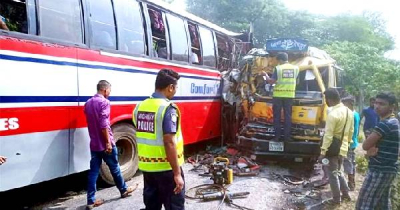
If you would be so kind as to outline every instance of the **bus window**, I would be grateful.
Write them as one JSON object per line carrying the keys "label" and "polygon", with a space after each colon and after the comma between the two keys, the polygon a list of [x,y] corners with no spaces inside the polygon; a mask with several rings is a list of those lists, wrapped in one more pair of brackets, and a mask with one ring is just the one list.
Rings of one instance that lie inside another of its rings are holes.
{"label": "bus window", "polygon": [[216,34],[216,37],[218,49],[218,69],[221,71],[227,70],[229,68],[230,62],[229,64],[231,54],[232,52],[232,48],[229,41],[228,37],[218,34]]}
{"label": "bus window", "polygon": [[1,23],[0,30],[5,30],[14,31],[22,33],[28,33],[28,28],[27,9],[27,5],[25,0],[16,1],[14,0],[1,0],[0,7],[0,17]]}
{"label": "bus window", "polygon": [[90,13],[89,16],[91,28],[90,42],[91,46],[95,46],[97,47],[109,49],[116,49],[116,31],[113,10],[111,0],[88,0]]}
{"label": "bus window", "polygon": [[83,33],[82,14],[81,5],[79,0],[60,0],[56,1],[52,0],[42,0],[37,2],[39,3],[40,35],[45,37],[58,39],[70,42],[77,43],[83,43]]}
{"label": "bus window", "polygon": [[188,61],[188,51],[188,46],[187,35],[185,27],[185,23],[182,19],[172,15],[168,14],[165,16],[167,17],[169,33],[170,37],[171,45],[172,56],[172,60],[189,62]]}
{"label": "bus window", "polygon": [[192,23],[189,23],[188,25],[189,33],[191,41],[191,61],[193,64],[197,64],[202,65],[202,56],[200,44],[199,35],[198,29],[196,25]]}
{"label": "bus window", "polygon": [[148,10],[151,22],[152,41],[153,47],[154,57],[162,58],[164,59],[168,59],[168,52],[166,38],[165,24],[163,20],[162,13],[161,11],[155,8],[151,7],[150,6]]}
{"label": "bus window", "polygon": [[203,55],[203,65],[216,68],[215,44],[214,46],[213,32],[209,30],[202,27],[199,27],[199,29],[201,40]]}
{"label": "bus window", "polygon": [[141,15],[140,7],[138,2],[130,0],[117,0],[119,1],[114,1],[114,5],[118,30],[118,49],[122,51],[134,54],[145,54],[144,33],[143,23]]}

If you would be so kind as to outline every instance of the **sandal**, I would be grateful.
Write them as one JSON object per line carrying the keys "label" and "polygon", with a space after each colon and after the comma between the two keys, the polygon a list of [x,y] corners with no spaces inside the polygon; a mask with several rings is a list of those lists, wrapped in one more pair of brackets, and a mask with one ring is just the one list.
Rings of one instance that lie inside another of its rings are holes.
{"label": "sandal", "polygon": [[130,194],[137,189],[138,185],[137,183],[136,186],[133,187],[133,186],[128,187],[125,192],[121,195],[121,198],[125,198],[132,195]]}
{"label": "sandal", "polygon": [[96,199],[94,203],[90,205],[87,205],[86,209],[89,210],[93,209],[94,208],[102,205],[103,203],[104,205],[104,200],[102,199]]}

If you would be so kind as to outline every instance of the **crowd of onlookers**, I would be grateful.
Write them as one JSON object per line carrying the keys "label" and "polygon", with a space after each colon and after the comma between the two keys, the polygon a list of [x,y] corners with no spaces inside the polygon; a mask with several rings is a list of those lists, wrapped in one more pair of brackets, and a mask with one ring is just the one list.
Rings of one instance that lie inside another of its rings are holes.
{"label": "crowd of onlookers", "polygon": [[[340,99],[339,93],[334,89],[328,89],[325,93],[325,97],[330,108],[328,113],[320,160],[327,159],[329,163],[324,166],[332,192],[333,198],[327,202],[328,205],[337,206],[352,199],[348,191],[354,191],[356,185],[355,178],[356,171],[355,150],[362,141],[362,148],[366,153],[366,157],[368,160],[368,171],[362,185],[357,199],[356,210],[393,209],[391,202],[391,194],[394,187],[395,180],[398,179],[400,146],[400,136],[399,123],[400,113],[396,113],[397,104],[398,102],[394,94],[390,92],[383,92],[370,99],[370,106],[362,110],[361,117],[354,109],[355,99],[350,96]],[[360,123],[364,118],[364,124],[360,127]],[[365,139],[361,138],[365,135]]]}

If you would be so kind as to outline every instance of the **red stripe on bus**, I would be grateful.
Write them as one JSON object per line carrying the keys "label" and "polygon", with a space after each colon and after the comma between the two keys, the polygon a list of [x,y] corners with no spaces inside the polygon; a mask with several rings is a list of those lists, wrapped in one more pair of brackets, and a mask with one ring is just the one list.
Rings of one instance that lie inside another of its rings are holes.
{"label": "red stripe on bus", "polygon": [[[215,72],[205,71],[193,68],[194,69],[188,68],[178,67],[171,65],[167,65],[155,63],[144,61],[140,61],[122,58],[101,55],[99,51],[94,50],[75,47],[66,46],[55,44],[44,43],[37,41],[33,41],[14,38],[0,36],[0,42],[1,50],[7,50],[41,55],[59,57],[74,59],[78,59],[84,61],[102,62],[111,64],[124,65],[142,68],[158,69],[167,68],[173,69],[179,73],[186,73],[199,75],[204,76],[219,77],[220,73],[216,71]],[[167,60],[164,62],[168,62]]]}
{"label": "red stripe on bus", "polygon": [[[69,129],[84,128],[86,127],[86,122],[82,107],[75,106],[77,107],[65,106],[67,107],[42,107],[6,108],[0,108],[0,119],[18,118],[19,129],[11,130],[0,131],[0,136],[8,136],[38,132],[44,132]],[[220,102],[189,102],[185,103],[177,103],[182,113],[182,128],[185,141],[185,144],[191,144],[203,140],[218,137],[221,135],[220,115]],[[118,119],[121,121],[125,120],[130,123],[131,119],[125,117],[133,112],[134,105],[112,105],[111,112],[111,120]]]}

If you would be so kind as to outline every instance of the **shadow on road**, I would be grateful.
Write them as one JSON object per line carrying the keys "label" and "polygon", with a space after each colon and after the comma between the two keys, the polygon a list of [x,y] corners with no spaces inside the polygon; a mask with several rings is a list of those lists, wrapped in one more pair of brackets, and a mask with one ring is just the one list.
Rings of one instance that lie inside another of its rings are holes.
{"label": "shadow on road", "polygon": [[84,172],[48,181],[44,182],[21,188],[11,190],[3,192],[0,192],[1,204],[3,209],[34,209],[33,207],[41,204],[55,200],[61,197],[66,197],[76,195],[82,193],[86,188],[87,178],[87,172]]}

